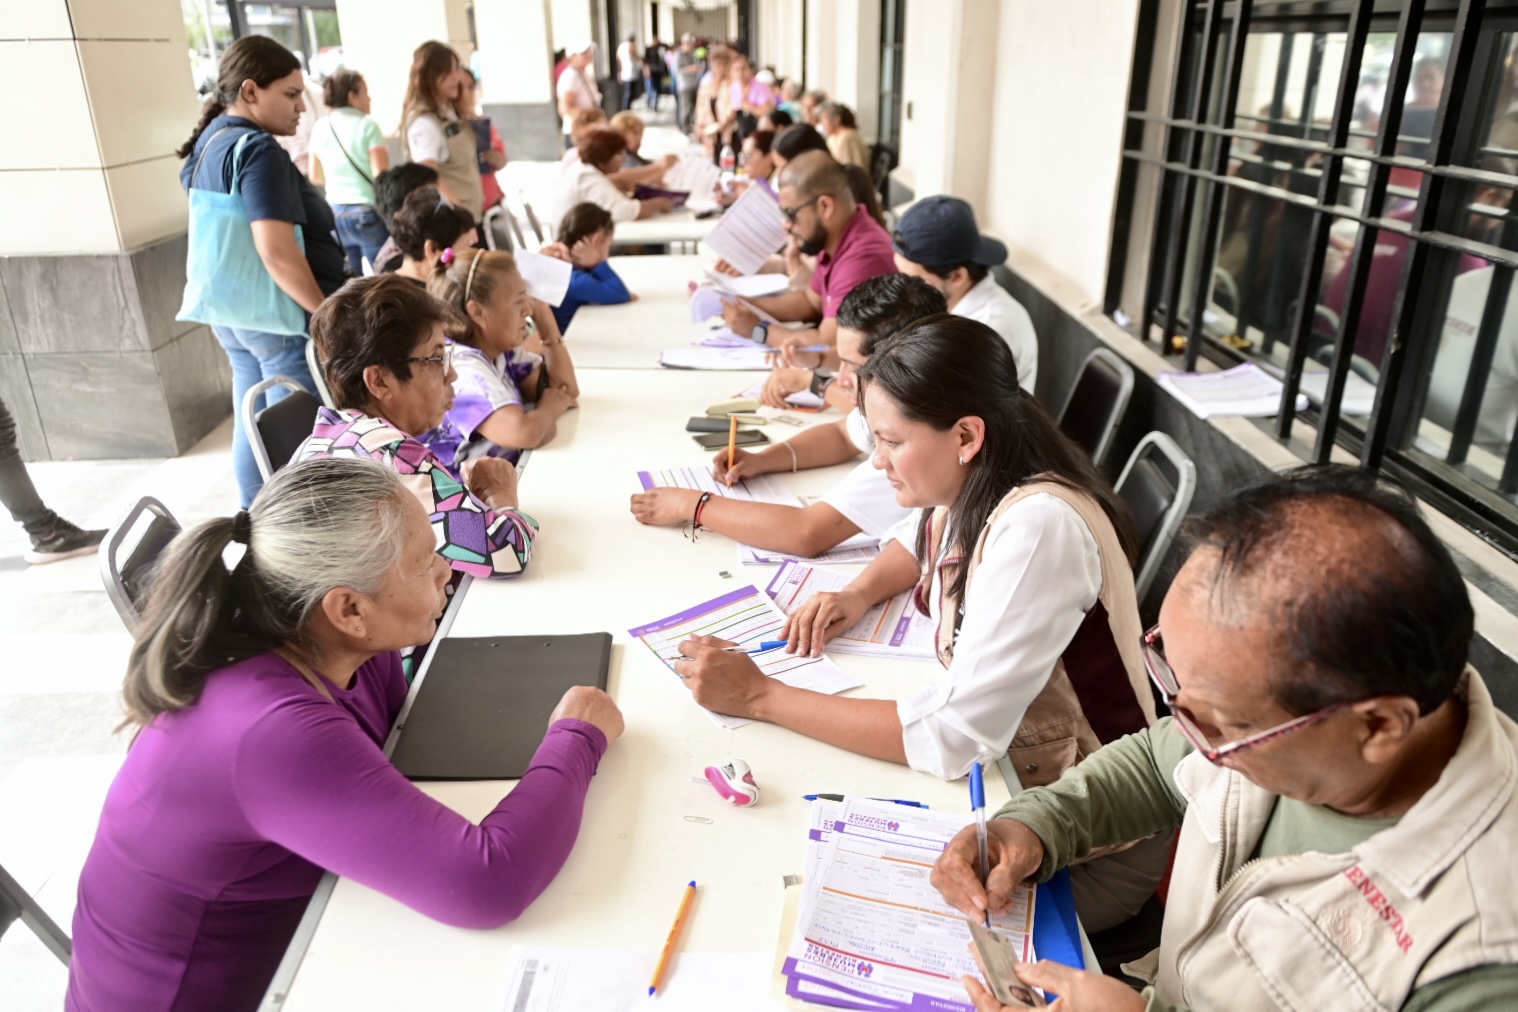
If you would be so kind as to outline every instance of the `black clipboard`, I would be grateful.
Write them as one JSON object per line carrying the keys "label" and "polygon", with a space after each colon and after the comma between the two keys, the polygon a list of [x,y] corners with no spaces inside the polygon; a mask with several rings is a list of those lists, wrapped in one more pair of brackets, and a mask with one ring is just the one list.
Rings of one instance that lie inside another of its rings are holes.
{"label": "black clipboard", "polygon": [[427,672],[398,737],[391,762],[411,780],[485,780],[522,778],[546,731],[550,714],[568,688],[583,684],[606,689],[612,640],[610,632],[559,636],[445,637],[437,644]]}

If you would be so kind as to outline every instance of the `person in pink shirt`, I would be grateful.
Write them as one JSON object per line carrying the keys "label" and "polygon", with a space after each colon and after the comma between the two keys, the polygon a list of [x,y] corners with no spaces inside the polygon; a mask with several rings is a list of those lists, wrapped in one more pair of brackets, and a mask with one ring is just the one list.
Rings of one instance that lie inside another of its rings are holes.
{"label": "person in pink shirt", "polygon": [[[839,369],[835,319],[840,302],[858,285],[871,277],[897,272],[890,236],[855,199],[846,169],[825,152],[807,151],[788,162],[779,179],[779,204],[787,219],[786,228],[801,253],[818,259],[808,288],[750,300],[753,305],[781,321],[798,321],[812,325],[796,331],[770,326],[751,311],[733,302],[725,309],[724,318],[734,332],[783,350],[784,368],[777,368],[765,386],[779,390],[796,378],[787,374],[809,369]],[[826,352],[807,352],[798,349],[825,344]]]}
{"label": "person in pink shirt", "polygon": [[544,738],[522,780],[478,825],[423,793],[391,764],[382,747],[408,693],[397,649],[429,641],[445,605],[450,567],[438,553],[426,511],[390,467],[361,458],[318,458],[285,466],[264,486],[249,510],[203,523],[173,540],[150,587],[122,689],[129,723],[138,729],[109,793],[80,879],[66,1012],[256,1010],[324,870],[352,878],[446,924],[483,930],[514,920],[553,881],[575,843],[589,780],[624,722],[613,700],[597,688],[573,687],[550,716]]}

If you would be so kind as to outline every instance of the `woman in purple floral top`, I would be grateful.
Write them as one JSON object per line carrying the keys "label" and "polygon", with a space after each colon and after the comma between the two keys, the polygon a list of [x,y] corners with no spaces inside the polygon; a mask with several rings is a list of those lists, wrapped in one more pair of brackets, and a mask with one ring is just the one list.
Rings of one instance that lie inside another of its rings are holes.
{"label": "woman in purple floral top", "polygon": [[478,577],[515,575],[527,565],[538,524],[517,508],[517,471],[510,461],[483,457],[452,470],[413,435],[438,427],[453,400],[451,350],[443,329],[454,322],[439,302],[401,277],[382,275],[353,280],[325,301],[311,319],[311,331],[338,409],[321,408],[313,433],[295,456],[299,460],[325,456],[365,457],[383,461],[398,472],[429,513],[438,551],[455,570]]}
{"label": "woman in purple floral top", "polygon": [[[488,456],[516,460],[522,450],[540,447],[555,437],[557,418],[577,405],[578,387],[573,363],[550,308],[530,295],[510,253],[463,248],[449,252],[433,271],[428,290],[453,308],[461,321],[454,353],[454,401],[440,427],[420,437],[445,463],[456,464]],[[530,319],[536,327],[539,353],[527,350]]]}

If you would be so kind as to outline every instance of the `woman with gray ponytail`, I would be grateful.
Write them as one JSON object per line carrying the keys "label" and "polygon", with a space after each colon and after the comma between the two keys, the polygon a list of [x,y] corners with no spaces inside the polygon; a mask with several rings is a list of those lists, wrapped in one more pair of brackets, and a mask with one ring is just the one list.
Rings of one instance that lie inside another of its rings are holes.
{"label": "woman with gray ponytail", "polygon": [[249,511],[203,524],[172,543],[150,588],[124,686],[129,721],[139,730],[105,803],[94,845],[80,877],[67,1010],[256,1009],[323,869],[351,877],[448,924],[487,929],[514,919],[549,884],[574,846],[588,783],[623,718],[606,693],[581,686],[564,695],[526,777],[478,826],[421,793],[389,763],[381,747],[407,693],[397,649],[430,640],[443,607],[450,568],[435,551],[428,516],[391,468],[363,459],[321,458],[288,466],[267,483]]}

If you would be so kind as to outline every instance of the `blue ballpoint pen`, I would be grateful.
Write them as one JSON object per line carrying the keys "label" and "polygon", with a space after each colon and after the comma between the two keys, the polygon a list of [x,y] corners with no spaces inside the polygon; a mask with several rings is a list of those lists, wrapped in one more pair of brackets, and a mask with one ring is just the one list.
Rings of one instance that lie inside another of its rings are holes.
{"label": "blue ballpoint pen", "polygon": [[751,649],[738,644],[724,649],[728,652],[738,652],[752,655],[766,652],[786,646],[787,640],[767,640],[760,643],[757,648]]}
{"label": "blue ballpoint pen", "polygon": [[[988,841],[988,832],[985,811],[983,772],[981,764],[977,762],[970,768],[969,781],[972,808],[976,816],[978,847],[978,867],[979,875],[983,883],[988,882],[989,874]],[[990,927],[989,908],[985,914],[985,926]]]}

